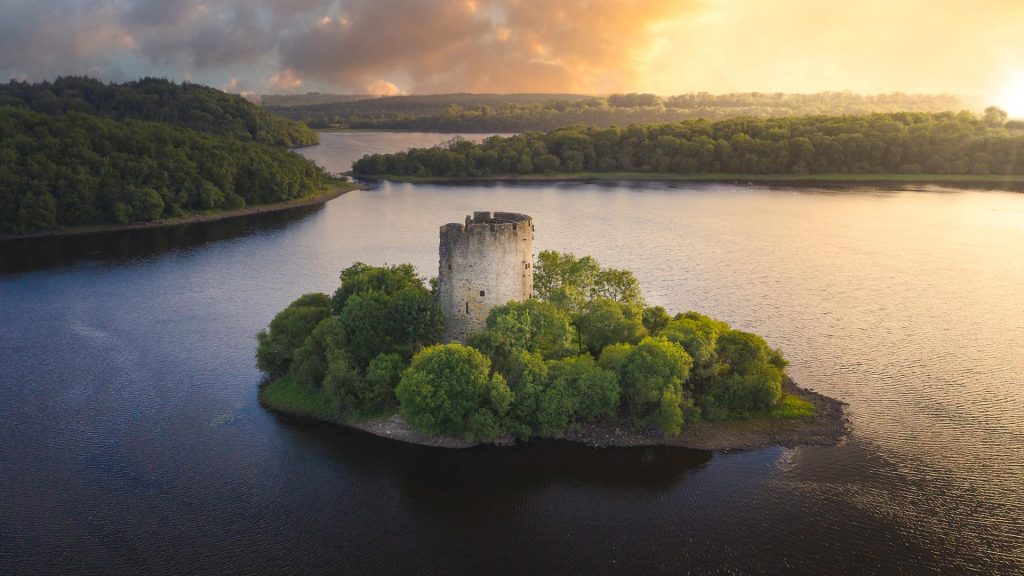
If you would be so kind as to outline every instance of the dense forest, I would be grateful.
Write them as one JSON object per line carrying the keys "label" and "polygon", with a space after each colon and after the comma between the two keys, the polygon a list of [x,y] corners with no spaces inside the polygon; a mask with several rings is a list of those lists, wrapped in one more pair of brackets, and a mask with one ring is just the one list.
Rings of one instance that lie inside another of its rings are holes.
{"label": "dense forest", "polygon": [[899,93],[878,95],[858,95],[845,92],[827,92],[815,94],[749,93],[715,95],[704,93],[685,94],[664,98],[651,94],[621,94],[604,97],[558,94],[459,94],[388,97],[341,101],[318,99],[265,100],[263,105],[276,112],[318,128],[400,129],[462,132],[520,132],[530,130],[547,131],[574,124],[602,127],[674,122],[703,118],[714,120],[743,116],[762,118],[801,115],[857,115],[894,112],[937,112],[963,109],[969,106],[957,97],[946,95],[908,95]]}
{"label": "dense forest", "polygon": [[358,263],[341,272],[341,285],[334,294],[305,294],[274,317],[268,329],[258,333],[257,364],[272,380],[261,389],[261,401],[276,409],[334,420],[375,418],[399,411],[408,423],[428,433],[488,442],[500,438],[560,437],[584,425],[601,424],[631,428],[647,434],[677,435],[692,422],[765,416],[787,418],[812,415],[814,406],[781,390],[787,361],[761,338],[695,312],[671,315],[661,307],[645,305],[635,276],[629,271],[601,267],[595,259],[548,251],[537,255],[534,298],[492,308],[484,329],[464,343],[439,344],[444,320],[439,306],[411,265],[377,267]]}
{"label": "dense forest", "polygon": [[58,115],[74,112],[111,118],[116,120],[133,119],[169,123],[200,131],[286,147],[314,144],[318,142],[318,134],[303,124],[268,112],[244,98],[201,85],[188,83],[181,84],[158,78],[147,78],[122,84],[106,83],[87,77],[61,77],[52,82],[31,83],[14,81],[0,84],[0,106],[23,106],[41,114]]}
{"label": "dense forest", "polygon": [[0,234],[24,234],[76,225],[129,223],[184,215],[188,212],[239,208],[247,205],[283,201],[303,196],[326,185],[327,177],[317,166],[292,151],[244,139],[209,134],[170,124],[129,119],[123,121],[71,111],[57,115],[40,114],[21,106],[0,106]]}
{"label": "dense forest", "polygon": [[997,108],[988,108],[983,116],[966,112],[873,114],[858,116],[811,116],[776,118],[743,117],[718,121],[704,119],[657,125],[635,125],[625,128],[566,127],[545,133],[528,132],[509,137],[492,136],[478,144],[456,138],[443,145],[394,154],[365,156],[353,165],[353,174],[366,176],[465,177],[618,171],[687,174],[925,174],[992,175],[1024,174],[1024,122],[1007,122],[1006,113]]}

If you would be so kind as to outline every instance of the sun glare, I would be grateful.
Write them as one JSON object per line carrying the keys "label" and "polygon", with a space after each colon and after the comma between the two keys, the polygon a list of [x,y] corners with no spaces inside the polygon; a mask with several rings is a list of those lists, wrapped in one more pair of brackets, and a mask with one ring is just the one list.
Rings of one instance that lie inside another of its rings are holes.
{"label": "sun glare", "polygon": [[1015,118],[1024,119],[1024,74],[1018,71],[1016,71],[1009,76],[1006,86],[996,101],[996,105],[1006,111],[1011,118]]}

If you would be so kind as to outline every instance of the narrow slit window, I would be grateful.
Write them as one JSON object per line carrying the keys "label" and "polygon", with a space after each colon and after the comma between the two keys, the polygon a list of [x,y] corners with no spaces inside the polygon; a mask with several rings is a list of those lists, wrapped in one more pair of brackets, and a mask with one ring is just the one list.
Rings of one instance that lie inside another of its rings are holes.
{"label": "narrow slit window", "polygon": [[469,303],[467,300],[465,303],[465,313],[468,314],[469,314]]}

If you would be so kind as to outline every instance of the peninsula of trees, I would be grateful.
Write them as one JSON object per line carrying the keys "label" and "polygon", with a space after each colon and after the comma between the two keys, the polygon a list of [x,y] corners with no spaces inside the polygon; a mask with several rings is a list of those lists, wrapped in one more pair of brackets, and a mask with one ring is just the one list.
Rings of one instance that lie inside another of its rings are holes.
{"label": "peninsula of trees", "polygon": [[1007,114],[998,108],[990,108],[981,116],[967,112],[870,114],[862,116],[809,116],[761,119],[744,117],[718,121],[693,120],[676,123],[605,128],[570,126],[547,132],[527,132],[509,137],[493,136],[478,144],[457,138],[441,146],[392,154],[365,156],[354,164],[353,173],[358,176],[413,178],[480,178],[514,176],[617,173],[640,173],[678,175],[839,175],[858,174],[881,175],[906,174],[1001,176],[1024,175],[1024,122],[1007,122]]}
{"label": "peninsula of trees", "polygon": [[137,223],[301,199],[324,189],[330,179],[318,166],[284,147],[315,142],[317,135],[301,124],[269,114],[242,98],[201,86],[150,79],[120,85],[79,78],[63,78],[51,83],[29,84],[15,82],[0,85],[0,234],[28,234],[72,227]]}
{"label": "peninsula of trees", "polygon": [[275,316],[268,329],[258,334],[257,366],[269,376],[260,393],[261,403],[280,412],[345,423],[379,420],[397,414],[422,433],[479,442],[569,437],[584,427],[616,428],[633,434],[669,438],[702,421],[731,421],[753,417],[796,419],[814,414],[812,404],[782,391],[787,360],[760,337],[695,312],[671,315],[661,307],[645,305],[632,272],[601,267],[594,259],[547,251],[537,256],[534,299],[492,308],[484,329],[464,343],[440,344],[444,320],[438,304],[411,265],[376,267],[358,263],[341,272],[341,285],[334,294],[306,294]]}
{"label": "peninsula of trees", "polygon": [[604,127],[651,123],[663,123],[702,118],[717,120],[742,116],[762,118],[801,115],[858,115],[895,112],[939,112],[970,107],[959,98],[947,95],[909,95],[903,94],[859,95],[846,92],[827,92],[814,94],[750,93],[728,94],[691,93],[663,98],[652,94],[617,94],[605,97],[565,94],[452,94],[396,96],[377,98],[312,94],[297,96],[264,97],[263,105],[268,109],[316,128],[373,129],[391,129],[453,132],[520,132],[532,130],[547,131],[574,124]]}

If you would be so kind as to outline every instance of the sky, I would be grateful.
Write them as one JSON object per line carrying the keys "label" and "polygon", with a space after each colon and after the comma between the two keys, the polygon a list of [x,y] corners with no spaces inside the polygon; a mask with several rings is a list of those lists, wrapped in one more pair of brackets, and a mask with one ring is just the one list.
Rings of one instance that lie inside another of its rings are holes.
{"label": "sky", "polygon": [[37,80],[75,74],[120,81],[147,75],[199,82],[238,93],[300,93],[309,91],[382,94],[460,92],[650,92],[666,95],[690,92],[808,92],[848,90],[861,93],[948,93],[977,96],[1024,109],[1024,0],[258,0],[0,0],[0,79]]}

